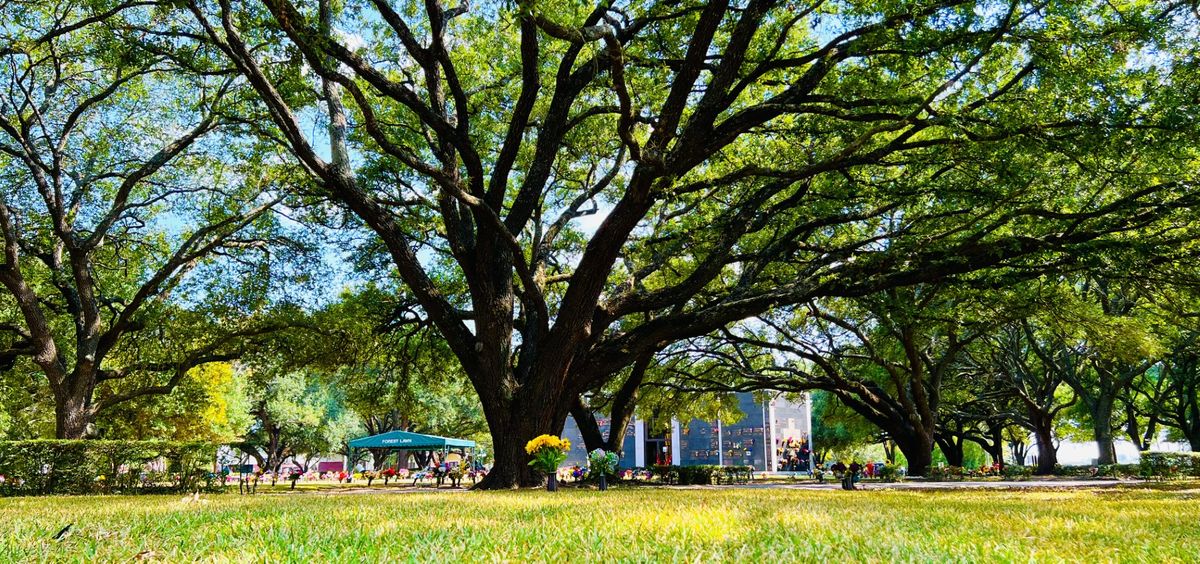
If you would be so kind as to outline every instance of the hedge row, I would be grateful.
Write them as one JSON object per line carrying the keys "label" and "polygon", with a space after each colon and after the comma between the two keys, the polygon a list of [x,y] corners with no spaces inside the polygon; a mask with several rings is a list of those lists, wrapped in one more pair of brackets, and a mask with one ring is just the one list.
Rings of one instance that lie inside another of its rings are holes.
{"label": "hedge row", "polygon": [[1149,479],[1169,479],[1183,477],[1200,477],[1200,453],[1192,452],[1163,452],[1147,451],[1141,453],[1140,468],[1142,477]]}
{"label": "hedge row", "polygon": [[211,472],[217,446],[211,444],[156,441],[64,440],[30,440],[26,441],[0,441],[0,496],[108,493],[159,493],[217,489],[223,486],[222,480]]}
{"label": "hedge row", "polygon": [[754,470],[752,466],[733,466],[699,465],[690,466],[661,465],[653,467],[653,473],[660,480],[666,483],[685,485],[709,485],[722,482],[747,481],[751,478]]}

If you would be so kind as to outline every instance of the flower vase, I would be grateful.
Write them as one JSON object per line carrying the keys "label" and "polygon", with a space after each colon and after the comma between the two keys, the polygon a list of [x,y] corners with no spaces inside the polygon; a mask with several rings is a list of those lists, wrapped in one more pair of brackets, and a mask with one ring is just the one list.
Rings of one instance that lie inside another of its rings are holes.
{"label": "flower vase", "polygon": [[606,474],[602,473],[599,476],[599,491],[607,491],[607,485]]}
{"label": "flower vase", "polygon": [[548,477],[547,487],[547,491],[556,492],[558,488],[557,479],[557,473],[551,473]]}

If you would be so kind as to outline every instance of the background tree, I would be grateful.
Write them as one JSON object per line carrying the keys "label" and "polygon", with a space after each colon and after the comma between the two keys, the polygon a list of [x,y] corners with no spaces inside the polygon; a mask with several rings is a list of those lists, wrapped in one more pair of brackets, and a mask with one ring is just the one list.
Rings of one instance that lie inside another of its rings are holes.
{"label": "background tree", "polygon": [[734,341],[784,353],[787,363],[776,369],[788,375],[748,381],[753,385],[783,389],[821,389],[837,397],[839,401],[879,427],[904,454],[911,474],[923,476],[930,463],[939,431],[943,385],[959,371],[965,349],[995,324],[996,314],[973,303],[973,297],[944,288],[925,286],[904,290],[893,290],[855,300],[825,301],[790,321],[769,323],[774,333],[757,338],[734,337]]}
{"label": "background tree", "polygon": [[836,396],[827,392],[817,390],[812,393],[813,402],[811,415],[813,423],[812,440],[814,463],[822,463],[840,453],[860,451],[872,444],[883,442],[885,456],[889,464],[897,464],[895,444],[886,435],[882,436],[879,428],[853,410],[839,402]]}
{"label": "background tree", "polygon": [[1132,418],[1140,416],[1146,419],[1145,427],[1139,437],[1135,429],[1130,429],[1132,438],[1140,439],[1142,450],[1148,450],[1151,440],[1158,438],[1159,425],[1167,427],[1169,438],[1186,440],[1193,451],[1200,451],[1200,334],[1195,325],[1197,307],[1194,301],[1194,284],[1187,284],[1191,279],[1186,272],[1176,271],[1171,278],[1177,284],[1155,286],[1153,294],[1153,313],[1146,314],[1166,321],[1153,326],[1163,349],[1157,363],[1133,382],[1124,401],[1135,413],[1125,417]]}
{"label": "background tree", "polygon": [[991,464],[1004,466],[1004,430],[1014,424],[1007,406],[1011,403],[1011,396],[1004,393],[993,379],[975,371],[969,362],[969,352],[967,352],[957,368],[944,383],[939,411],[939,426],[935,435],[938,447],[949,465],[964,467],[970,445],[977,445],[990,459]]}
{"label": "background tree", "polygon": [[309,372],[296,371],[283,373],[256,373],[250,377],[259,381],[252,396],[251,411],[254,419],[238,447],[256,460],[260,468],[278,474],[283,463],[290,458],[304,467],[313,459],[338,451],[349,439],[361,434],[361,428],[353,415],[346,410],[338,391],[325,385],[317,375]]}
{"label": "background tree", "polygon": [[[1064,366],[1060,373],[1064,381],[1078,397],[1098,449],[1097,464],[1116,464],[1114,433],[1119,427],[1114,419],[1121,398],[1126,397],[1130,386],[1154,364],[1160,351],[1156,336],[1149,326],[1149,319],[1138,314],[1146,313],[1144,295],[1135,283],[1115,281],[1101,276],[1080,279],[1073,285],[1074,307],[1060,315],[1058,331],[1063,356],[1073,356],[1082,352],[1083,365]],[[1044,357],[1042,362],[1051,363],[1050,357]]]}
{"label": "background tree", "polygon": [[1,304],[9,319],[0,328],[8,342],[0,357],[10,367],[14,356],[26,357],[48,381],[56,416],[55,433],[58,438],[84,438],[97,415],[134,398],[171,393],[196,366],[237,358],[255,338],[274,329],[278,323],[261,319],[269,279],[277,265],[263,249],[279,234],[270,212],[278,198],[269,193],[279,178],[228,130],[222,113],[233,105],[229,78],[191,73],[139,48],[140,37],[126,32],[131,22],[156,21],[163,13],[148,3],[9,2],[1,6],[0,57],[4,70],[4,87],[0,89],[0,226],[5,258],[0,264]]}
{"label": "background tree", "polygon": [[96,421],[96,437],[110,439],[121,438],[143,440],[157,439],[181,441],[201,441],[217,444],[231,443],[240,440],[253,421],[251,414],[249,380],[238,373],[230,363],[210,363],[191,369],[171,394],[147,396],[118,405],[100,415]]}
{"label": "background tree", "polygon": [[985,374],[990,374],[999,385],[999,395],[1016,399],[1009,406],[1008,414],[1026,432],[1032,435],[1037,446],[1038,463],[1035,472],[1041,475],[1052,475],[1057,464],[1057,445],[1054,434],[1058,417],[1077,402],[1077,397],[1064,382],[1065,375],[1083,369],[1084,359],[1082,354],[1057,340],[1054,333],[1045,329],[1036,318],[1025,318],[1005,325],[986,337],[983,344],[972,362]]}

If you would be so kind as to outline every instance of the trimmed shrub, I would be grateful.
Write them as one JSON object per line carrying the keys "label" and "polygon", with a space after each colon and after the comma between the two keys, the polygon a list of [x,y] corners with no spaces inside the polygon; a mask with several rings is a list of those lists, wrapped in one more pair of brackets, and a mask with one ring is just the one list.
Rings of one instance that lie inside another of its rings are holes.
{"label": "trimmed shrub", "polygon": [[715,475],[719,484],[722,480],[728,484],[743,483],[747,483],[753,480],[754,467],[742,465],[729,466],[721,467],[721,472],[713,475]]}
{"label": "trimmed shrub", "polygon": [[662,483],[685,485],[711,485],[720,481],[723,476],[731,476],[747,482],[752,476],[753,468],[748,466],[736,466],[728,467],[712,465],[693,465],[687,466],[665,465],[655,465],[653,469],[653,475]]}
{"label": "trimmed shrub", "polygon": [[653,476],[663,483],[672,484],[678,483],[680,479],[679,466],[667,465],[656,465],[651,468]]}
{"label": "trimmed shrub", "polygon": [[1115,478],[1130,477],[1136,477],[1141,475],[1141,469],[1140,464],[1112,464],[1108,465],[1101,465],[1096,468],[1095,477],[1111,477]]}
{"label": "trimmed shrub", "polygon": [[1010,464],[1003,467],[1001,471],[1001,474],[1005,479],[1014,480],[1026,479],[1032,476],[1034,471],[1034,467],[1022,465],[1014,465]]}
{"label": "trimmed shrub", "polygon": [[162,441],[53,440],[29,440],[25,441],[0,441],[0,496],[61,494],[178,492],[199,490],[216,491],[224,488],[224,480],[210,471],[215,456],[216,445]]}
{"label": "trimmed shrub", "polygon": [[963,479],[965,472],[961,467],[955,466],[947,466],[943,467],[939,466],[937,467],[930,467],[927,472],[926,476],[929,480],[938,481],[957,481]]}
{"label": "trimmed shrub", "polygon": [[899,468],[893,464],[889,464],[881,467],[878,471],[877,476],[880,481],[886,483],[893,483],[901,481],[903,478],[899,472]]}
{"label": "trimmed shrub", "polygon": [[1141,477],[1148,479],[1154,479],[1163,480],[1184,477],[1200,477],[1200,453],[1188,452],[1164,452],[1146,451],[1141,453],[1139,469]]}

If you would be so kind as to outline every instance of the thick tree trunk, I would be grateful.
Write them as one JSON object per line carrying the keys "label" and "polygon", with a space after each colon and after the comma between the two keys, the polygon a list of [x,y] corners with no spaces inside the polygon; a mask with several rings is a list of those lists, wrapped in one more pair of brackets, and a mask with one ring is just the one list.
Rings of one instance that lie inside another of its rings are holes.
{"label": "thick tree trunk", "polygon": [[529,466],[530,457],[525,451],[525,445],[532,439],[543,434],[561,435],[568,411],[567,405],[553,407],[552,402],[531,400],[522,395],[512,401],[508,410],[497,417],[496,410],[490,410],[489,426],[494,452],[493,465],[487,476],[476,485],[474,489],[511,489],[523,487],[539,487],[545,484],[545,475]]}
{"label": "thick tree trunk", "polygon": [[1048,418],[1044,418],[1035,425],[1034,432],[1038,450],[1038,462],[1035,470],[1035,474],[1040,475],[1052,475],[1057,465],[1057,451],[1053,443],[1052,427]]}
{"label": "thick tree trunk", "polygon": [[550,430],[537,430],[531,421],[518,420],[509,425],[502,426],[490,425],[493,442],[493,464],[487,476],[476,485],[474,489],[513,489],[523,487],[539,487],[545,483],[545,476],[528,465],[529,457],[524,448],[528,441],[542,434],[549,434]]}
{"label": "thick tree trunk", "polygon": [[1187,434],[1185,438],[1188,440],[1191,452],[1200,452],[1200,429],[1194,429],[1193,432]]}
{"label": "thick tree trunk", "polygon": [[1001,468],[1005,467],[1004,456],[1004,451],[1003,428],[998,425],[993,426],[989,426],[988,433],[990,440],[981,445],[989,456],[994,464]]}
{"label": "thick tree trunk", "polygon": [[82,439],[86,437],[92,420],[92,416],[87,398],[73,394],[56,396],[56,439]]}
{"label": "thick tree trunk", "polygon": [[907,460],[908,476],[926,476],[929,468],[932,464],[933,440],[915,436],[904,440],[896,440],[896,444]]}
{"label": "thick tree trunk", "polygon": [[954,466],[962,467],[964,463],[965,453],[964,445],[962,441],[953,437],[947,437],[938,441],[941,450],[949,465]]}
{"label": "thick tree trunk", "polygon": [[[1037,444],[1038,454],[1037,466],[1034,473],[1038,475],[1053,475],[1057,462],[1057,451],[1053,442],[1053,415],[1034,404],[1029,404],[1026,411],[1029,422]],[[1023,465],[1025,461],[1021,460],[1017,462]]]}
{"label": "thick tree trunk", "polygon": [[1115,446],[1112,425],[1112,401],[1100,401],[1094,406],[1092,412],[1094,437],[1098,450],[1097,465],[1116,464]]}

